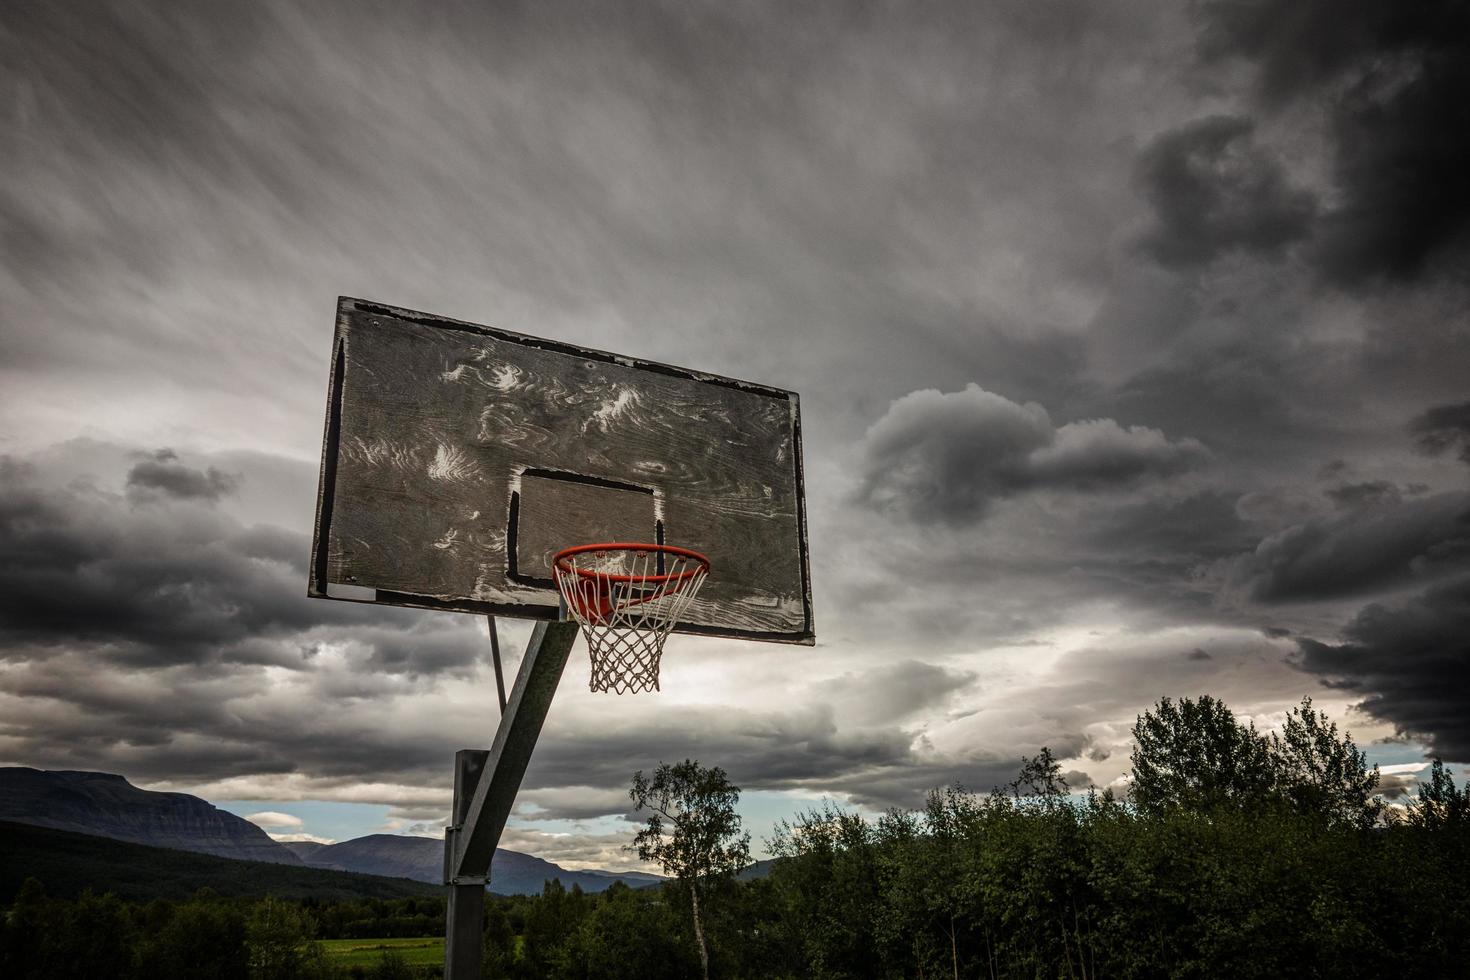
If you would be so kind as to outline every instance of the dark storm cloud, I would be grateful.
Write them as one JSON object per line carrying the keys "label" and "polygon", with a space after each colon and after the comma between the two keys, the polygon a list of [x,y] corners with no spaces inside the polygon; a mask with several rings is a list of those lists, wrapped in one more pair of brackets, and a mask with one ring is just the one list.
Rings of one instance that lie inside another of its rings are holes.
{"label": "dark storm cloud", "polygon": [[971,384],[962,391],[946,393],[931,389],[912,392],[893,402],[886,413],[868,431],[862,443],[862,496],[871,506],[898,510],[917,522],[959,525],[982,520],[993,501],[1034,490],[1091,492],[1128,487],[1172,476],[1200,466],[1209,456],[1202,445],[1190,438],[1171,440],[1158,430],[1137,426],[1125,428],[1110,419],[1085,420],[1054,427],[1045,408],[1033,402],[1022,405]]}
{"label": "dark storm cloud", "polygon": [[1227,490],[1212,488],[1183,496],[1122,502],[1102,513],[1090,517],[1083,539],[1094,549],[1130,561],[1150,561],[1187,567],[1237,553],[1255,540],[1252,530],[1236,508],[1237,494]]}
{"label": "dark storm cloud", "polygon": [[1155,213],[1157,224],[1140,242],[1147,253],[1167,266],[1199,266],[1236,250],[1267,256],[1308,235],[1316,206],[1310,193],[1291,186],[1281,165],[1253,139],[1253,122],[1240,117],[1217,116],[1198,120],[1158,137],[1143,153],[1139,162],[1139,179]]}
{"label": "dark storm cloud", "polygon": [[1312,601],[1392,589],[1458,572],[1470,564],[1470,492],[1436,494],[1408,501],[1392,501],[1298,524],[1262,540],[1253,552],[1228,562],[1228,586],[1262,602]]}
{"label": "dark storm cloud", "polygon": [[[1325,217],[1323,232],[1323,265],[1337,283],[1351,285],[1368,276],[1402,281],[1415,279],[1442,255],[1451,265],[1463,259],[1470,227],[1470,187],[1464,179],[1470,159],[1470,15],[1458,23],[1459,42],[1446,50],[1427,52],[1407,63],[1375,65],[1346,95],[1334,121],[1337,143],[1336,178],[1345,202]],[[1450,274],[1460,277],[1465,269],[1451,266]]]}
{"label": "dark storm cloud", "polygon": [[1299,639],[1303,668],[1328,680],[1330,685],[1365,696],[1360,706],[1375,717],[1394,724],[1401,733],[1426,739],[1431,751],[1450,759],[1470,758],[1470,579],[1462,579],[1431,589],[1398,607],[1374,604],[1363,609],[1344,631],[1346,642],[1334,645],[1307,638]]}
{"label": "dark storm cloud", "polygon": [[1248,0],[1205,4],[1200,50],[1207,60],[1241,58],[1257,67],[1259,92],[1270,107],[1301,99],[1319,101],[1329,113],[1337,203],[1321,219],[1319,260],[1325,273],[1340,285],[1353,286],[1380,279],[1413,281],[1443,257],[1451,276],[1464,273],[1453,267],[1470,234],[1470,184],[1463,179],[1470,163],[1470,6],[1458,0],[1395,3],[1390,0],[1343,4],[1327,0]]}
{"label": "dark storm cloud", "polygon": [[[1008,783],[1015,778],[1024,761],[1021,753],[1011,756],[993,752],[977,751],[968,759],[947,761],[943,763],[916,763],[875,772],[845,775],[829,783],[834,789],[847,795],[852,803],[875,809],[915,809],[921,806],[927,793],[934,789],[952,786],[979,793],[987,793]],[[1079,754],[1086,741],[1079,735],[1059,734],[1048,745],[1058,757],[1067,758]]]}
{"label": "dark storm cloud", "polygon": [[[878,808],[919,806],[928,790],[955,783],[985,790],[1014,776],[1020,760],[988,746],[968,746],[954,753],[936,753],[916,733],[892,726],[845,729],[829,706],[813,703],[784,710],[755,710],[681,706],[664,709],[638,723],[601,731],[545,732],[527,776],[528,788],[583,785],[605,789],[625,787],[633,769],[650,769],[659,762],[688,758],[719,764],[746,790],[842,793],[856,803]],[[1052,745],[1064,759],[1082,749],[1086,740],[1079,734],[1057,736]],[[545,794],[533,793],[534,799],[556,806]],[[1022,739],[1026,752],[1040,749]]]}
{"label": "dark storm cloud", "polygon": [[584,739],[550,739],[539,747],[532,767],[543,785],[586,784],[596,786],[625,785],[632,768],[649,768],[658,761],[688,757],[718,761],[737,781],[752,788],[790,788],[848,773],[866,773],[914,764],[913,736],[897,728],[848,732],[840,728],[831,709],[823,704],[776,711],[677,707],[658,712],[658,718],[600,733],[592,745]]}
{"label": "dark storm cloud", "polygon": [[969,671],[959,671],[914,660],[906,660],[861,673],[848,673],[817,686],[819,693],[854,706],[849,712],[856,724],[881,724],[903,719],[921,710],[942,707],[955,694],[973,684],[979,675]]}
{"label": "dark storm cloud", "polygon": [[1388,481],[1377,480],[1356,483],[1344,484],[1326,489],[1322,492],[1339,507],[1354,508],[1365,506],[1399,502],[1402,498],[1402,491],[1397,485]]}
{"label": "dark storm cloud", "polygon": [[155,493],[186,499],[190,498],[213,501],[237,491],[241,480],[238,475],[224,472],[212,466],[202,470],[185,465],[171,449],[159,449],[134,465],[128,473],[126,481],[129,496],[145,499]]}
{"label": "dark storm cloud", "polygon": [[444,648],[433,638],[403,635],[422,615],[400,610],[353,608],[306,599],[304,586],[309,540],[305,535],[265,525],[245,526],[214,507],[222,481],[217,471],[189,469],[165,452],[135,465],[128,473],[126,497],[85,485],[47,486],[33,467],[7,458],[0,462],[0,635],[10,659],[81,647],[97,658],[137,668],[268,663],[300,667],[312,648],[311,630],[332,624],[368,630],[363,639],[373,665],[388,672],[436,672],[465,668],[474,656]]}
{"label": "dark storm cloud", "polygon": [[1307,399],[1313,394],[1301,386],[1298,367],[1278,357],[1272,342],[1233,336],[1223,344],[1203,352],[1190,351],[1166,364],[1136,372],[1112,394],[1112,403],[1119,414],[1170,419],[1170,424],[1194,435],[1215,450],[1237,460],[1250,455],[1279,451],[1278,440],[1315,443],[1296,417],[1294,399]]}
{"label": "dark storm cloud", "polygon": [[133,777],[190,783],[234,778],[302,773],[330,783],[399,780],[433,783],[427,776],[452,756],[454,739],[448,732],[404,725],[385,727],[382,711],[370,706],[385,703],[383,691],[367,702],[325,698],[317,689],[301,698],[274,698],[267,681],[238,672],[226,681],[201,679],[198,671],[184,666],[157,670],[144,681],[102,666],[90,655],[67,655],[13,669],[6,685],[19,698],[0,725],[8,757],[33,760],[35,766],[121,772]]}
{"label": "dark storm cloud", "polygon": [[1432,456],[1441,455],[1458,447],[1458,459],[1470,464],[1470,402],[1461,403],[1436,406],[1415,417],[1410,424],[1410,431],[1416,438],[1416,445],[1423,452]]}
{"label": "dark storm cloud", "polygon": [[1219,619],[1214,586],[1196,573],[1200,569],[1239,553],[1259,540],[1259,533],[1237,512],[1235,492],[1213,488],[1186,494],[1120,501],[1114,506],[1090,509],[1066,544],[1067,575],[1050,577],[1071,582],[1079,591],[1066,602],[1079,602],[1098,599],[1126,602],[1130,609],[1160,626]]}
{"label": "dark storm cloud", "polygon": [[1410,4],[1373,0],[1345,5],[1326,0],[1208,0],[1199,7],[1204,25],[1197,41],[1199,52],[1208,62],[1237,57],[1254,63],[1259,71],[1256,81],[1260,95],[1268,102],[1279,102],[1317,89],[1367,61],[1387,54],[1453,45],[1464,41],[1465,6],[1455,0],[1431,0]]}

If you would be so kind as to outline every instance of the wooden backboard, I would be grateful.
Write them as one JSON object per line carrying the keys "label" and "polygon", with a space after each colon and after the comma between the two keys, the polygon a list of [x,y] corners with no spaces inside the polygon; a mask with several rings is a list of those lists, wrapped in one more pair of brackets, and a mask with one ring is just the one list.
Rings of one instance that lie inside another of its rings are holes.
{"label": "wooden backboard", "polygon": [[344,297],[338,306],[309,595],[540,619],[558,618],[559,598],[551,579],[550,557],[562,547],[604,541],[646,541],[692,548],[712,559],[711,577],[677,629],[684,632],[807,644],[814,642],[798,402],[793,392]]}

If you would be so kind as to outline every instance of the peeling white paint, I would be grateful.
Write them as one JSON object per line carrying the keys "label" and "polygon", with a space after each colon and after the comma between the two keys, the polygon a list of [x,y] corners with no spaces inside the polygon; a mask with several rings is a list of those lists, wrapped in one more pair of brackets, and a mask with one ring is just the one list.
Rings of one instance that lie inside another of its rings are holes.
{"label": "peeling white paint", "polygon": [[616,421],[627,414],[630,408],[638,402],[639,396],[633,388],[625,386],[619,386],[615,397],[602,401],[600,405],[593,413],[587,424],[583,426],[584,433],[588,426],[595,423],[601,429],[605,431],[609,424]]}
{"label": "peeling white paint", "polygon": [[435,457],[428,467],[428,476],[433,479],[447,481],[465,480],[474,475],[474,465],[467,454],[461,449],[440,443],[436,448]]}
{"label": "peeling white paint", "polygon": [[503,392],[509,391],[518,386],[521,382],[522,371],[512,365],[503,363],[494,367],[492,380],[489,382],[489,386]]}
{"label": "peeling white paint", "polygon": [[355,437],[343,446],[343,450],[346,455],[356,458],[371,466],[388,465],[399,468],[416,466],[413,449],[380,439],[369,440],[361,437]]}

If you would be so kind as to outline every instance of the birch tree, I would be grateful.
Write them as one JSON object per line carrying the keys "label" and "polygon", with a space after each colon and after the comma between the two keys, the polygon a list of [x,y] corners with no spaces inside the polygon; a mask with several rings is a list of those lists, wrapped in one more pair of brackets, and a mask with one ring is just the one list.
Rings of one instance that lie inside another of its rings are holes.
{"label": "birch tree", "polygon": [[641,770],[634,774],[630,795],[636,811],[651,810],[647,822],[630,847],[643,860],[657,862],[667,874],[676,878],[689,891],[694,932],[704,979],[709,980],[709,953],[701,907],[701,895],[707,896],[714,881],[732,877],[750,864],[749,834],[741,831],[741,820],[735,808],[740,792],[720,767],[704,768],[691,759],[674,765],[661,763],[649,779]]}

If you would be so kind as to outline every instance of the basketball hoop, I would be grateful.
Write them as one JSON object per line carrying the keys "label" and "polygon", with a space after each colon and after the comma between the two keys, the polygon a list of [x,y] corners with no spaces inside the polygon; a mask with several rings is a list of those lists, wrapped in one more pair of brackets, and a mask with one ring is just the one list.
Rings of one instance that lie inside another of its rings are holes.
{"label": "basketball hoop", "polygon": [[568,614],[583,627],[591,657],[591,691],[639,692],[659,689],[659,664],[665,639],[697,594],[710,570],[710,559],[694,551],[666,545],[635,543],[606,543],[571,547],[556,554],[551,565]]}

